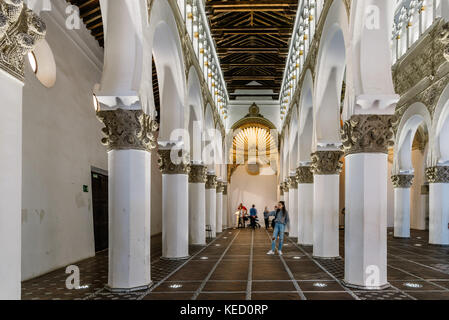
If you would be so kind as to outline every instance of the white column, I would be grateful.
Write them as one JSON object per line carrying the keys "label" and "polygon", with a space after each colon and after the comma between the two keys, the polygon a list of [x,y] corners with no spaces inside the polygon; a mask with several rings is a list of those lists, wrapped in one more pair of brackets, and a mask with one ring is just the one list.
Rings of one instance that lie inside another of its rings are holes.
{"label": "white column", "polygon": [[196,245],[206,245],[206,212],[205,183],[207,176],[207,169],[205,166],[192,164],[190,173],[189,174],[189,243]]}
{"label": "white column", "polygon": [[298,233],[299,229],[298,222],[298,208],[297,204],[298,198],[298,191],[297,187],[298,187],[296,179],[296,176],[291,176],[289,179],[289,207],[287,208],[289,213],[290,222],[289,237],[294,238],[298,238]]}
{"label": "white column", "polygon": [[339,178],[340,180],[339,172],[341,171],[342,165],[339,160],[343,153],[340,151],[318,151],[312,155],[314,178],[314,203],[313,226],[313,256],[319,258],[335,258],[339,257]]}
{"label": "white column", "polygon": [[223,185],[223,198],[222,207],[223,225],[223,230],[225,230],[229,228],[230,226],[228,222],[229,218],[227,193],[227,185],[225,182]]}
{"label": "white column", "polygon": [[113,291],[130,291],[147,287],[151,284],[151,265],[150,261],[151,221],[151,154],[145,151],[135,150],[113,150],[108,153],[109,181],[109,264],[108,287]]}
{"label": "white column", "polygon": [[[345,235],[345,283],[349,286],[372,289],[388,286],[387,277],[387,190],[388,168],[388,155],[381,153],[358,153],[346,155],[346,164]],[[373,274],[377,278],[372,278]]]}
{"label": "white column", "polygon": [[162,258],[167,259],[186,259],[189,255],[189,215],[188,174],[190,170],[190,161],[187,154],[178,165],[174,163],[177,152],[173,153],[171,149],[165,149],[159,148],[160,161],[160,165],[162,173]]}
{"label": "white column", "polygon": [[449,246],[449,167],[438,166],[440,167],[434,167],[427,169],[427,174],[430,188],[429,203],[429,244]]}
{"label": "white column", "polygon": [[388,161],[388,148],[393,137],[392,124],[393,117],[389,115],[371,115],[354,115],[344,124],[342,132],[342,141],[346,152],[345,197],[345,274],[344,283],[348,286],[362,289],[373,290],[389,287],[387,280],[387,219]]}
{"label": "white column", "polygon": [[[287,183],[284,183],[284,202],[287,207],[288,211],[289,209],[289,188]],[[285,232],[290,232],[289,228],[288,227],[287,225]]]}
{"label": "white column", "polygon": [[413,179],[413,175],[393,175],[392,179],[394,186],[394,237],[399,238],[410,238],[410,202],[411,194],[410,189]]}
{"label": "white column", "polygon": [[216,176],[212,174],[208,174],[207,178],[206,187],[206,225],[210,226],[212,233],[212,237],[215,238],[216,236]]}
{"label": "white column", "polygon": [[217,186],[216,191],[216,232],[220,234],[223,230],[223,210],[222,212],[223,206],[223,197],[222,182],[220,181]]}
{"label": "white column", "polygon": [[429,192],[430,188],[428,184],[426,184],[421,187],[421,202],[420,200],[421,206],[421,216],[423,221],[422,222],[422,230],[428,230],[428,226],[429,210]]}
{"label": "white column", "polygon": [[314,193],[313,176],[310,166],[306,166],[297,168],[298,188],[298,244],[306,246],[309,246],[313,245],[313,201]]}
{"label": "white column", "polygon": [[0,96],[2,97],[0,123],[0,215],[0,300],[17,300],[21,298],[21,234],[22,184],[22,93],[23,83],[1,70],[0,71]]}
{"label": "white column", "polygon": [[32,51],[39,40],[45,37],[46,31],[45,23],[36,15],[31,19],[31,14],[26,13],[27,7],[22,1],[1,1],[2,25],[0,29],[0,50],[2,54],[0,65],[0,94],[1,100],[0,107],[1,111],[0,118],[0,300],[17,300],[21,298],[21,237],[22,227],[21,223],[22,209],[22,94],[24,75],[23,65],[25,56]]}
{"label": "white column", "polygon": [[150,118],[140,110],[124,110],[119,108],[115,110],[97,112],[97,116],[103,123],[105,127],[102,131],[106,136],[103,140],[108,149],[109,184],[109,258],[108,289],[112,291],[125,292],[144,289],[151,285],[150,243],[151,239],[151,155],[150,150],[155,148],[154,135],[150,128],[146,127],[147,131],[139,133],[139,128],[150,122]]}

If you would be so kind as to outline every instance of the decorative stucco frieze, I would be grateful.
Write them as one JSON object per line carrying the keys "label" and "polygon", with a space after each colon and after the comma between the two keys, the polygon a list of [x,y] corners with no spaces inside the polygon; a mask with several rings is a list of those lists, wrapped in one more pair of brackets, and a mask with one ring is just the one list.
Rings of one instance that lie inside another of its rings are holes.
{"label": "decorative stucco frieze", "polygon": [[34,49],[38,41],[44,38],[46,34],[46,26],[43,20],[32,11],[26,7],[23,0],[0,0],[0,68],[4,70],[16,78],[22,81],[24,80],[24,56]]}
{"label": "decorative stucco frieze", "polygon": [[190,157],[188,153],[181,150],[174,151],[173,149],[159,149],[158,151],[159,157],[158,162],[159,168],[163,174],[174,175],[174,174],[183,175],[188,175],[190,172]]}
{"label": "decorative stucco frieze", "polygon": [[206,185],[206,189],[216,189],[218,181],[217,180],[217,176],[208,174],[207,177]]}
{"label": "decorative stucco frieze", "polygon": [[287,177],[289,185],[289,189],[296,190],[294,189],[298,189],[298,183],[296,178],[296,174],[295,176],[290,176],[288,179]]}
{"label": "decorative stucco frieze", "polygon": [[439,40],[443,45],[443,54],[446,60],[449,61],[449,21],[442,26],[442,29],[439,35]]}
{"label": "decorative stucco frieze", "polygon": [[298,167],[296,171],[296,177],[298,184],[313,184],[314,180],[313,174],[311,166],[300,166],[302,167]]}
{"label": "decorative stucco frieze", "polygon": [[409,188],[411,187],[413,182],[414,176],[413,174],[398,174],[400,175],[395,175],[391,176],[391,178],[393,185],[394,188]]}
{"label": "decorative stucco frieze", "polygon": [[191,164],[190,166],[189,179],[189,183],[206,183],[207,179],[207,167],[203,165],[197,165]]}
{"label": "decorative stucco frieze", "polygon": [[339,175],[343,167],[343,163],[340,160],[344,153],[343,151],[335,150],[330,151],[317,151],[311,155],[312,160],[312,164],[311,168],[314,175]]}
{"label": "decorative stucco frieze", "polygon": [[449,166],[435,166],[426,169],[426,173],[427,179],[429,183],[449,183]]}
{"label": "decorative stucco frieze", "polygon": [[150,151],[156,147],[156,138],[155,133],[158,128],[157,122],[153,120],[141,110],[126,110],[119,108],[115,110],[101,111],[97,111],[97,118],[106,126],[102,129],[102,133],[106,136],[100,141],[106,146],[108,151],[115,150],[137,150]]}
{"label": "decorative stucco frieze", "polygon": [[345,122],[341,131],[342,142],[345,150],[346,155],[360,153],[388,153],[388,148],[394,145],[393,137],[394,138],[393,124],[396,120],[395,116],[385,115],[353,115],[350,119]]}

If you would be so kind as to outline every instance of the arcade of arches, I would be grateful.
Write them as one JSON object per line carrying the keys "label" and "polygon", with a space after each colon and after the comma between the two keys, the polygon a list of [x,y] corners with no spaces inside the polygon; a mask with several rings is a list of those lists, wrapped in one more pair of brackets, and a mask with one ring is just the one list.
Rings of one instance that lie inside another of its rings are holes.
{"label": "arcade of arches", "polygon": [[[123,0],[119,1],[91,0],[44,1],[0,0],[0,90],[1,96],[0,141],[0,299],[266,299],[301,300],[312,299],[449,299],[449,1],[440,0],[260,0]],[[264,223],[264,208],[272,209],[282,199],[290,215],[282,254],[269,255],[272,228]],[[237,211],[239,204],[257,207],[259,228],[239,228]]]}

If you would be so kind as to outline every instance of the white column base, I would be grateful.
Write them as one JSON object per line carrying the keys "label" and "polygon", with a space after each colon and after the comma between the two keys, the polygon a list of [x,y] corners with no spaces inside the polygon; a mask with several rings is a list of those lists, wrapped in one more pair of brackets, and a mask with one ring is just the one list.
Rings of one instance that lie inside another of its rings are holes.
{"label": "white column base", "polygon": [[145,151],[133,150],[113,150],[108,153],[109,179],[109,263],[108,286],[112,291],[126,292],[151,285],[151,268],[150,253],[151,229],[150,225],[151,219],[151,154]]}
{"label": "white column base", "polygon": [[345,284],[350,287],[360,289],[377,290],[389,287],[387,280],[387,201],[388,155],[379,153],[361,153],[346,156],[346,170],[345,237]]}
{"label": "white column base", "polygon": [[169,259],[185,259],[189,257],[189,221],[188,182],[188,175],[184,174],[162,174],[163,209],[162,216],[162,258]]}
{"label": "white column base", "polygon": [[410,238],[410,188],[394,188],[394,209],[395,207],[394,216],[394,238]]}
{"label": "white column base", "polygon": [[219,192],[220,193],[216,193],[216,231],[217,233],[221,233],[223,230],[223,213],[222,209],[223,205],[223,193]]}
{"label": "white column base", "polygon": [[314,203],[313,226],[313,235],[314,239],[313,244],[313,256],[317,258],[335,258],[339,257],[339,175],[314,175]]}
{"label": "white column base", "polygon": [[289,207],[287,207],[288,212],[289,214],[290,222],[289,237],[294,238],[298,238],[298,232],[299,228],[298,223],[298,209],[297,205],[298,197],[298,190],[296,189],[289,189]]}
{"label": "white column base", "polygon": [[449,245],[449,183],[430,183],[429,208],[429,243],[436,245]]}
{"label": "white column base", "polygon": [[205,183],[189,183],[189,240],[190,244],[197,245],[206,245],[206,219],[205,196]]}
{"label": "white column base", "polygon": [[298,227],[298,244],[305,246],[309,246],[313,245],[313,204],[314,184],[298,184],[298,220],[299,218]]}
{"label": "white column base", "polygon": [[206,225],[210,225],[212,232],[212,238],[216,238],[216,190],[214,189],[206,189]]}

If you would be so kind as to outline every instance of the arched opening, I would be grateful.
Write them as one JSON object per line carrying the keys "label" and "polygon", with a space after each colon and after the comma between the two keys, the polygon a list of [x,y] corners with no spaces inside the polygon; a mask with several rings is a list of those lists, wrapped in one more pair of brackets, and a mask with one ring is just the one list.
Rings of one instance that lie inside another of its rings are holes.
{"label": "arched opening", "polygon": [[[398,128],[397,140],[395,147],[395,156],[392,173],[395,186],[394,213],[395,237],[410,237],[410,229],[425,230],[428,228],[429,207],[429,189],[425,173],[427,159],[428,143],[428,134],[431,123],[430,115],[425,105],[421,103],[416,103],[409,107],[403,116]],[[413,180],[409,179],[413,176]]]}
{"label": "arched opening", "polygon": [[186,128],[188,129],[189,137],[189,146],[190,158],[193,163],[200,163],[202,160],[202,137],[201,137],[203,129],[203,116],[201,87],[199,79],[195,69],[191,67],[188,78],[188,87],[187,104],[188,108],[186,110]]}

